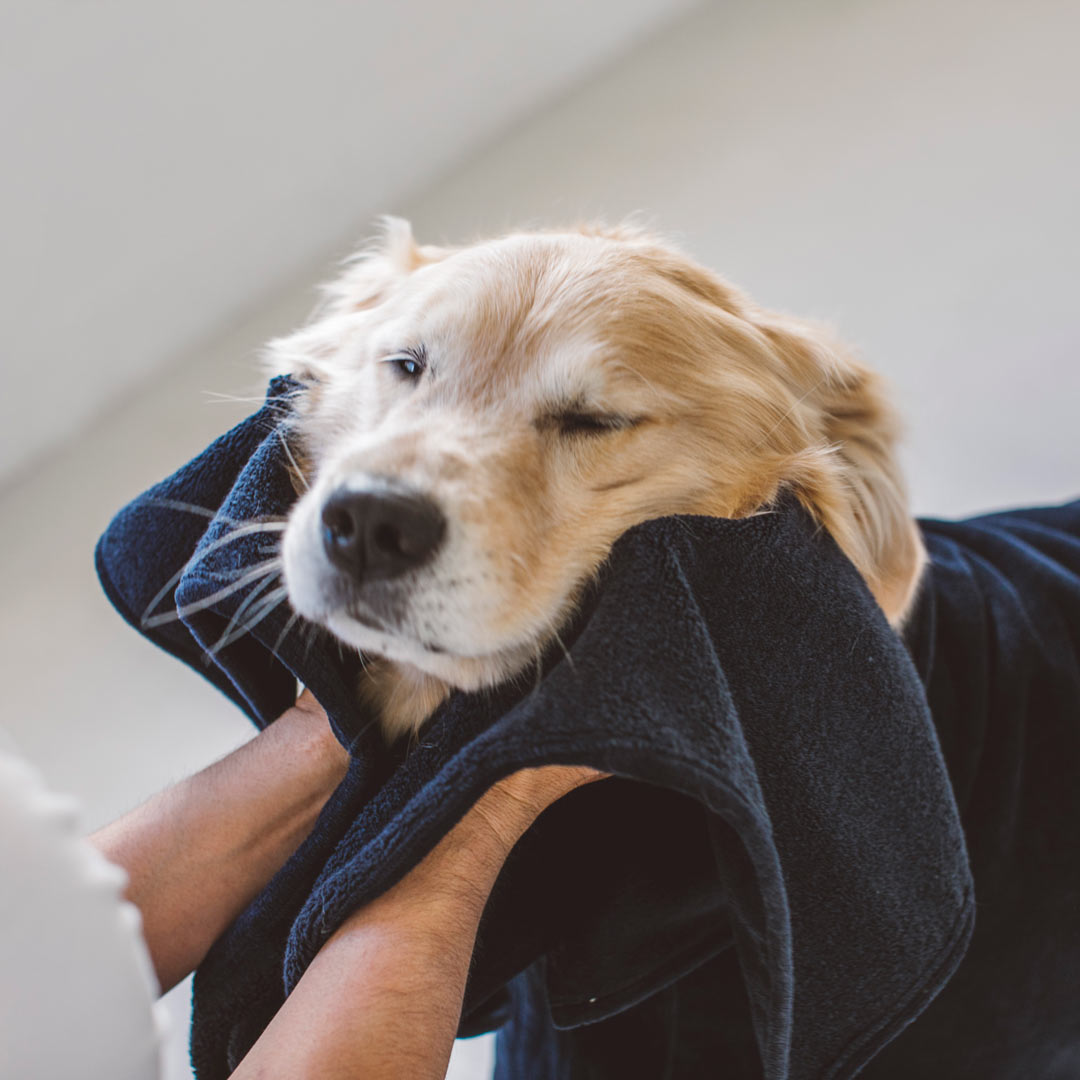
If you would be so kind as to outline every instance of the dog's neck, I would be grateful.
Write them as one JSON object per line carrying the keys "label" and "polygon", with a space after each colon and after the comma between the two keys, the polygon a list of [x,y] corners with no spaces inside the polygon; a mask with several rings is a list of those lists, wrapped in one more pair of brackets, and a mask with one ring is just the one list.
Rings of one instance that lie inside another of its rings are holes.
{"label": "dog's neck", "polygon": [[414,734],[431,714],[449,695],[451,688],[448,683],[429,674],[410,664],[383,659],[375,659],[366,663],[361,679],[360,691],[363,701],[378,715],[381,728],[388,743],[405,734]]}

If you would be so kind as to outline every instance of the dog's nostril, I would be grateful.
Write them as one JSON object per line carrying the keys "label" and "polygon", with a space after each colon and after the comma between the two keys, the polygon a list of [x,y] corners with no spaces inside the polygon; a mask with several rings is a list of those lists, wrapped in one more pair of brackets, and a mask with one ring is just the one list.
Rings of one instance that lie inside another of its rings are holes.
{"label": "dog's nostril", "polygon": [[322,513],[324,550],[332,563],[358,581],[397,576],[426,562],[440,545],[445,531],[445,519],[438,507],[429,499],[415,492],[394,488],[373,492],[339,491],[332,494],[324,506]]}
{"label": "dog's nostril", "polygon": [[336,542],[347,541],[357,532],[356,523],[350,514],[338,505],[328,504],[323,511],[322,518],[325,532]]}

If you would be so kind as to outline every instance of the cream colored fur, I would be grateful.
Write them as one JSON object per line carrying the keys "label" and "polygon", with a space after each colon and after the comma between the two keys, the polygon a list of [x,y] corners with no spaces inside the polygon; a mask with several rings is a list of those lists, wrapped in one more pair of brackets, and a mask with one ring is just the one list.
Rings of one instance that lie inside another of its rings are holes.
{"label": "cream colored fur", "polygon": [[[663,241],[630,227],[519,233],[458,249],[418,246],[405,222],[390,219],[380,243],[348,264],[313,323],[271,346],[271,362],[305,382],[296,426],[308,488],[296,506],[284,540],[286,581],[294,608],[373,658],[362,691],[376,705],[389,738],[415,730],[452,687],[475,689],[520,673],[554,640],[581,589],[625,529],[653,517],[684,512],[736,518],[766,510],[782,490],[791,490],[846,551],[893,625],[900,624],[912,600],[925,559],[895,456],[897,422],[879,379],[824,328],[760,308],[744,294]],[[354,602],[353,614],[374,613],[379,630],[349,614],[319,546],[319,511],[331,490],[389,483],[408,485],[436,501],[448,519],[446,540],[431,564]],[[418,379],[403,379],[392,358],[409,349],[423,353],[426,368]],[[572,430],[581,413],[611,422],[598,430]]]}

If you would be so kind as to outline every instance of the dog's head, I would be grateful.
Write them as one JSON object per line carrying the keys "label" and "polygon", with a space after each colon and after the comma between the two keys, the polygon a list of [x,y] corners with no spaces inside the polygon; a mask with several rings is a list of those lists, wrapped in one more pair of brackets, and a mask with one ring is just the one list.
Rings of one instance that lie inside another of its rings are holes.
{"label": "dog's head", "polygon": [[757,512],[789,487],[835,536],[894,623],[905,613],[921,568],[922,553],[893,454],[894,420],[875,379],[819,328],[767,312],[670,246],[630,229],[523,233],[455,250],[417,246],[406,223],[391,220],[381,243],[349,265],[315,322],[273,346],[271,356],[308,385],[298,404],[297,429],[308,487],[293,511],[283,544],[286,581],[294,608],[362,651],[387,659],[420,694],[418,704],[382,703],[402,719],[387,721],[391,732],[412,726],[447,686],[471,688],[493,683],[525,667],[557,632],[579,592],[623,531],[649,518],[680,513],[735,517]]}

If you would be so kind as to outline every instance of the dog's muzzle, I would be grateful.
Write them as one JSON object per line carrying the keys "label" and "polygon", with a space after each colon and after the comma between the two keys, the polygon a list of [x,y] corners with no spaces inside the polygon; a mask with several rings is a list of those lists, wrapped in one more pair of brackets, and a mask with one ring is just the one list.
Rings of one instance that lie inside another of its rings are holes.
{"label": "dog's muzzle", "polygon": [[321,513],[323,548],[332,565],[347,575],[357,584],[396,577],[421,566],[432,558],[442,542],[446,531],[446,519],[437,505],[427,497],[409,489],[391,488],[357,491],[340,487],[327,498]]}

